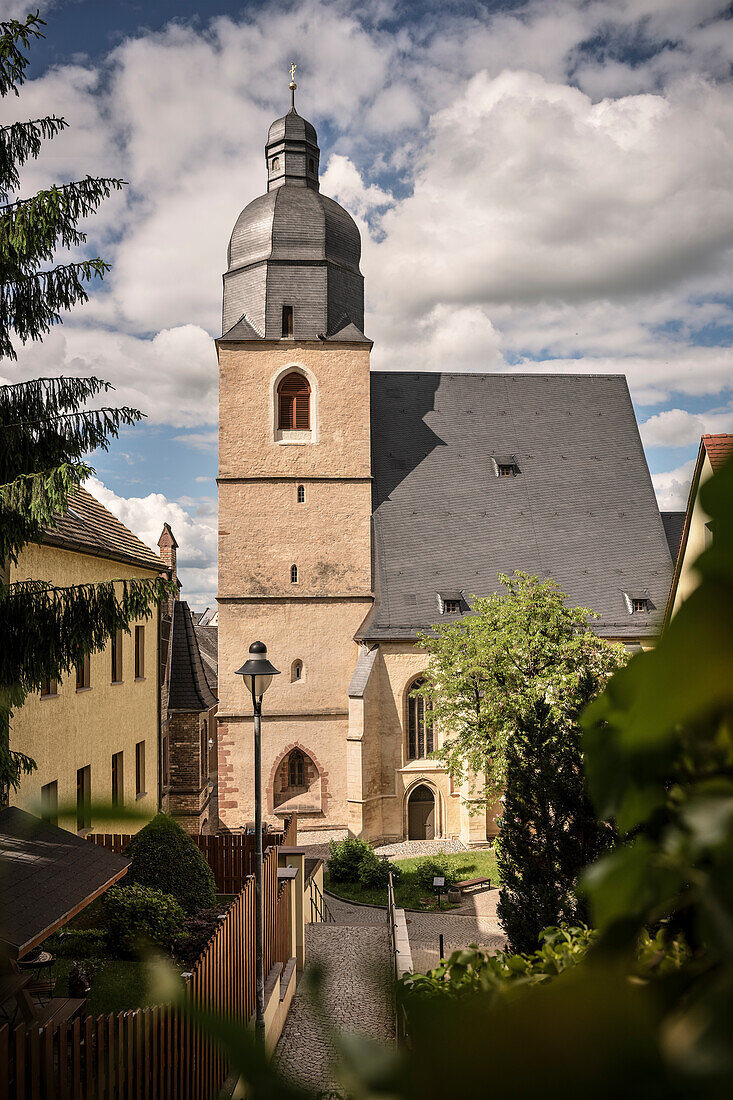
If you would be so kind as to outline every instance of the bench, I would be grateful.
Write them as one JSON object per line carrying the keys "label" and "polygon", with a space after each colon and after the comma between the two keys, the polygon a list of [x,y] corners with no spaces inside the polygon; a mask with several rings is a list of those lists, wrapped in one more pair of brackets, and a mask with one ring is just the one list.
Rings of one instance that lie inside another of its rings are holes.
{"label": "bench", "polygon": [[482,888],[491,889],[491,881],[489,877],[480,877],[470,880],[465,880],[457,882],[453,888],[462,894],[468,890]]}
{"label": "bench", "polygon": [[50,1024],[54,1025],[71,1021],[80,1013],[86,1004],[86,998],[60,998],[54,998],[46,1005],[39,1009],[32,1023],[40,1028]]}

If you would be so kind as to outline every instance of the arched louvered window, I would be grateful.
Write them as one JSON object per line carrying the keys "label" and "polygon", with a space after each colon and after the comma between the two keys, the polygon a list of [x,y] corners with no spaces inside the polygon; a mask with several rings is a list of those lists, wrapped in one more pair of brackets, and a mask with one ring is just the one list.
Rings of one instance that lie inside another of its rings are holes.
{"label": "arched louvered window", "polygon": [[304,758],[301,750],[295,749],[290,754],[288,760],[288,785],[291,787],[301,787],[305,785],[304,778]]}
{"label": "arched louvered window", "polygon": [[306,378],[298,372],[292,372],[280,381],[278,388],[278,428],[283,429],[293,429],[306,430],[310,429],[310,387]]}
{"label": "arched louvered window", "polygon": [[[408,700],[408,759],[420,759],[429,755],[434,750],[434,735],[432,718],[431,714],[432,708],[430,700],[422,696],[415,696],[411,695]],[[412,684],[411,691],[421,687],[423,681],[418,681]]]}

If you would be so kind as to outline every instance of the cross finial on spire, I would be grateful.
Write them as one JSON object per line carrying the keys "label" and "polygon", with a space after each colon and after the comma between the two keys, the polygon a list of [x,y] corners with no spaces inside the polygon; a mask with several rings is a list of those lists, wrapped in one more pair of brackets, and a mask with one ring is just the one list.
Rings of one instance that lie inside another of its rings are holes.
{"label": "cross finial on spire", "polygon": [[290,71],[290,76],[291,78],[289,87],[291,91],[291,105],[294,110],[295,104],[295,91],[297,87],[294,76],[297,66],[295,62],[291,62]]}

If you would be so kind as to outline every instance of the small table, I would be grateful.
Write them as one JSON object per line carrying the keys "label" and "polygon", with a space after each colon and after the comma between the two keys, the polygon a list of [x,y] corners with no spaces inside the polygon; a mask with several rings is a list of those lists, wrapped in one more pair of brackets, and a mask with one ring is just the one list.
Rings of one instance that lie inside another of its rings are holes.
{"label": "small table", "polygon": [[18,961],[19,972],[32,975],[31,982],[28,987],[28,992],[41,1003],[52,998],[55,986],[55,979],[53,973],[53,968],[55,964],[55,957],[49,951],[41,950],[30,953]]}

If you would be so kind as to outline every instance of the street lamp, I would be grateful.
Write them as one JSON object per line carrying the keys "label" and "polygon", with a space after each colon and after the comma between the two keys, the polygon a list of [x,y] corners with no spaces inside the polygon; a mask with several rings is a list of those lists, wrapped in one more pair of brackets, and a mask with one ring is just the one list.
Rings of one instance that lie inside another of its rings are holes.
{"label": "street lamp", "polygon": [[269,686],[274,676],[280,673],[268,660],[266,646],[258,640],[249,647],[249,658],[235,674],[242,676],[252,695],[254,718],[255,823],[256,848],[255,853],[255,892],[256,910],[255,919],[256,943],[256,1036],[264,1043],[264,960],[263,937],[264,918],[263,901],[263,861],[261,783],[261,712],[262,696]]}

